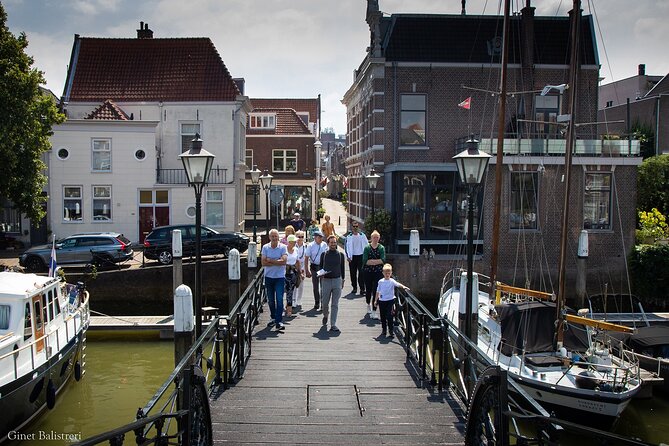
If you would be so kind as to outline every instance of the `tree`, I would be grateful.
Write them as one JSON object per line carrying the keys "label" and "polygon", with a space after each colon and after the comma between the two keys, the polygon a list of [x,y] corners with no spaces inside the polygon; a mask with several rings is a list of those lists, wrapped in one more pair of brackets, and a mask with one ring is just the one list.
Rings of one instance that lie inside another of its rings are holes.
{"label": "tree", "polygon": [[644,160],[655,155],[655,137],[653,128],[650,124],[642,123],[638,120],[633,123],[631,130],[631,138],[640,141],[640,152]]}
{"label": "tree", "polygon": [[0,196],[10,199],[16,209],[25,214],[37,225],[45,214],[43,208],[47,198],[41,195],[47,180],[43,172],[46,167],[40,156],[51,148],[49,138],[52,133],[52,125],[64,122],[65,116],[59,112],[52,97],[42,92],[39,85],[45,83],[42,72],[32,67],[34,60],[25,53],[28,43],[25,33],[21,33],[18,37],[14,36],[6,26],[7,16],[4,9],[0,3],[0,111],[0,160]]}
{"label": "tree", "polygon": [[639,167],[638,171],[637,188],[637,209],[647,211],[656,208],[664,215],[669,215],[669,155],[665,154],[645,159]]}

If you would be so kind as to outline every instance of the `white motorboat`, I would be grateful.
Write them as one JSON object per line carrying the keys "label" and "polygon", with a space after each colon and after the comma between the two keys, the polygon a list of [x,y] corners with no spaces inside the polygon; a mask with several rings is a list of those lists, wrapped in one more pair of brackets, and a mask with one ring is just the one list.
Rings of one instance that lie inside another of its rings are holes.
{"label": "white motorboat", "polygon": [[84,373],[85,357],[84,350],[86,333],[90,317],[88,295],[82,286],[63,283],[59,278],[13,272],[0,272],[0,414],[0,442],[5,441],[10,432],[19,430],[34,419],[47,408],[54,408],[59,393],[73,376],[78,381]]}
{"label": "white motorboat", "polygon": [[[602,344],[596,342],[592,326],[582,324],[589,321],[567,313],[563,344],[555,348],[556,304],[550,300],[550,294],[497,284],[494,297],[490,297],[490,282],[487,277],[473,273],[473,312],[478,314],[477,346],[484,354],[490,364],[499,365],[531,396],[550,411],[554,409],[560,417],[573,419],[586,414],[588,420],[593,420],[592,414],[598,417],[598,422],[606,423],[614,421],[622,412],[640,387],[638,363],[631,357],[617,357]],[[466,271],[455,270],[445,277],[438,308],[439,314],[456,325],[465,315],[465,294],[467,278]]]}

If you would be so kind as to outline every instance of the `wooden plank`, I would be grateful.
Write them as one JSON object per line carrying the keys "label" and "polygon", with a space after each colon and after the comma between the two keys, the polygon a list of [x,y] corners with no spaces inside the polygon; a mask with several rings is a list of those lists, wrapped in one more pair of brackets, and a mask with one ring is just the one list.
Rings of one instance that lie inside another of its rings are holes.
{"label": "wooden plank", "polygon": [[[341,331],[334,334],[321,324],[322,313],[312,311],[311,281],[306,281],[302,306],[306,309],[283,321],[287,327],[283,333],[267,327],[268,311],[266,306],[253,336],[253,351],[243,378],[211,402],[215,444],[317,444],[321,445],[418,444],[462,444],[465,419],[464,411],[450,393],[439,394],[433,389],[425,388],[414,367],[406,364],[406,354],[398,339],[380,338],[381,323],[366,316],[367,307],[364,298],[351,295],[340,298],[337,325]],[[344,288],[347,293],[352,288],[348,285]]]}

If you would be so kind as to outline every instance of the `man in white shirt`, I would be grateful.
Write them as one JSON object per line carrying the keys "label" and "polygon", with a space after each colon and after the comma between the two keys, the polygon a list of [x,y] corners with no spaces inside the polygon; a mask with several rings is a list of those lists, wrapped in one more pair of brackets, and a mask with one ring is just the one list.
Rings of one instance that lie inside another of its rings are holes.
{"label": "man in white shirt", "polygon": [[346,237],[346,245],[345,249],[347,258],[349,264],[351,281],[353,289],[353,294],[357,294],[358,284],[360,289],[360,295],[365,295],[365,290],[362,260],[364,249],[369,243],[367,238],[363,233],[359,232],[359,223],[354,221],[352,224],[352,233]]}
{"label": "man in white shirt", "polygon": [[317,230],[314,234],[314,241],[310,243],[307,247],[305,255],[305,267],[306,277],[311,277],[312,281],[314,297],[314,310],[318,310],[320,307],[321,298],[320,291],[320,280],[317,275],[318,267],[321,261],[321,257],[328,249],[327,243],[323,241],[323,233]]}

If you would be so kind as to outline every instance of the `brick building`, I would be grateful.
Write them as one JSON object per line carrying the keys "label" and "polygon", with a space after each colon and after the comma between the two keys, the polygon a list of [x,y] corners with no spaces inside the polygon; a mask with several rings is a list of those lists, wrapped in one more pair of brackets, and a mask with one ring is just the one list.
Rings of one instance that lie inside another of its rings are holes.
{"label": "brick building", "polygon": [[[500,77],[503,17],[495,16],[393,14],[384,16],[375,0],[369,0],[366,19],[370,29],[370,43],[367,55],[355,73],[354,82],[343,98],[348,117],[346,166],[349,185],[349,210],[354,220],[363,221],[373,206],[389,209],[395,220],[392,251],[408,253],[409,233],[415,229],[420,233],[421,247],[435,250],[439,258],[460,262],[465,256],[466,188],[461,185],[452,157],[464,148],[464,142],[472,135],[481,142],[481,149],[496,154],[497,140],[498,85]],[[556,281],[562,208],[565,140],[563,126],[556,121],[570,109],[564,88],[552,88],[547,95],[540,95],[546,85],[559,86],[568,82],[570,17],[537,17],[529,5],[511,18],[509,43],[508,90],[504,145],[498,277],[502,280],[540,287]],[[589,231],[591,247],[588,265],[591,283],[620,282],[626,250],[634,245],[636,167],[640,162],[638,141],[632,143],[632,157],[612,156],[620,141],[603,144],[594,125],[577,126],[577,138],[572,170],[571,203],[568,245],[575,256],[578,235],[583,228]],[[578,99],[572,115],[576,123],[597,121],[599,62],[591,16],[582,18]],[[493,157],[477,202],[479,230],[475,243],[480,263],[476,269],[485,273],[489,270],[492,230],[495,161]],[[374,197],[369,191],[364,177],[373,169],[382,176]],[[470,97],[470,109],[457,106]]]}
{"label": "brick building", "polygon": [[[260,171],[267,170],[273,177],[270,195],[260,191],[256,204],[258,226],[265,228],[269,210],[270,227],[282,228],[295,212],[299,212],[305,221],[315,218],[317,195],[318,167],[320,163],[320,154],[314,147],[319,132],[320,118],[320,98],[311,99],[251,99],[253,110],[249,115],[248,128],[246,138],[246,161],[247,169],[251,170],[255,164]],[[252,181],[247,175],[246,184],[246,201],[245,212],[247,229],[253,226],[254,195]]]}

